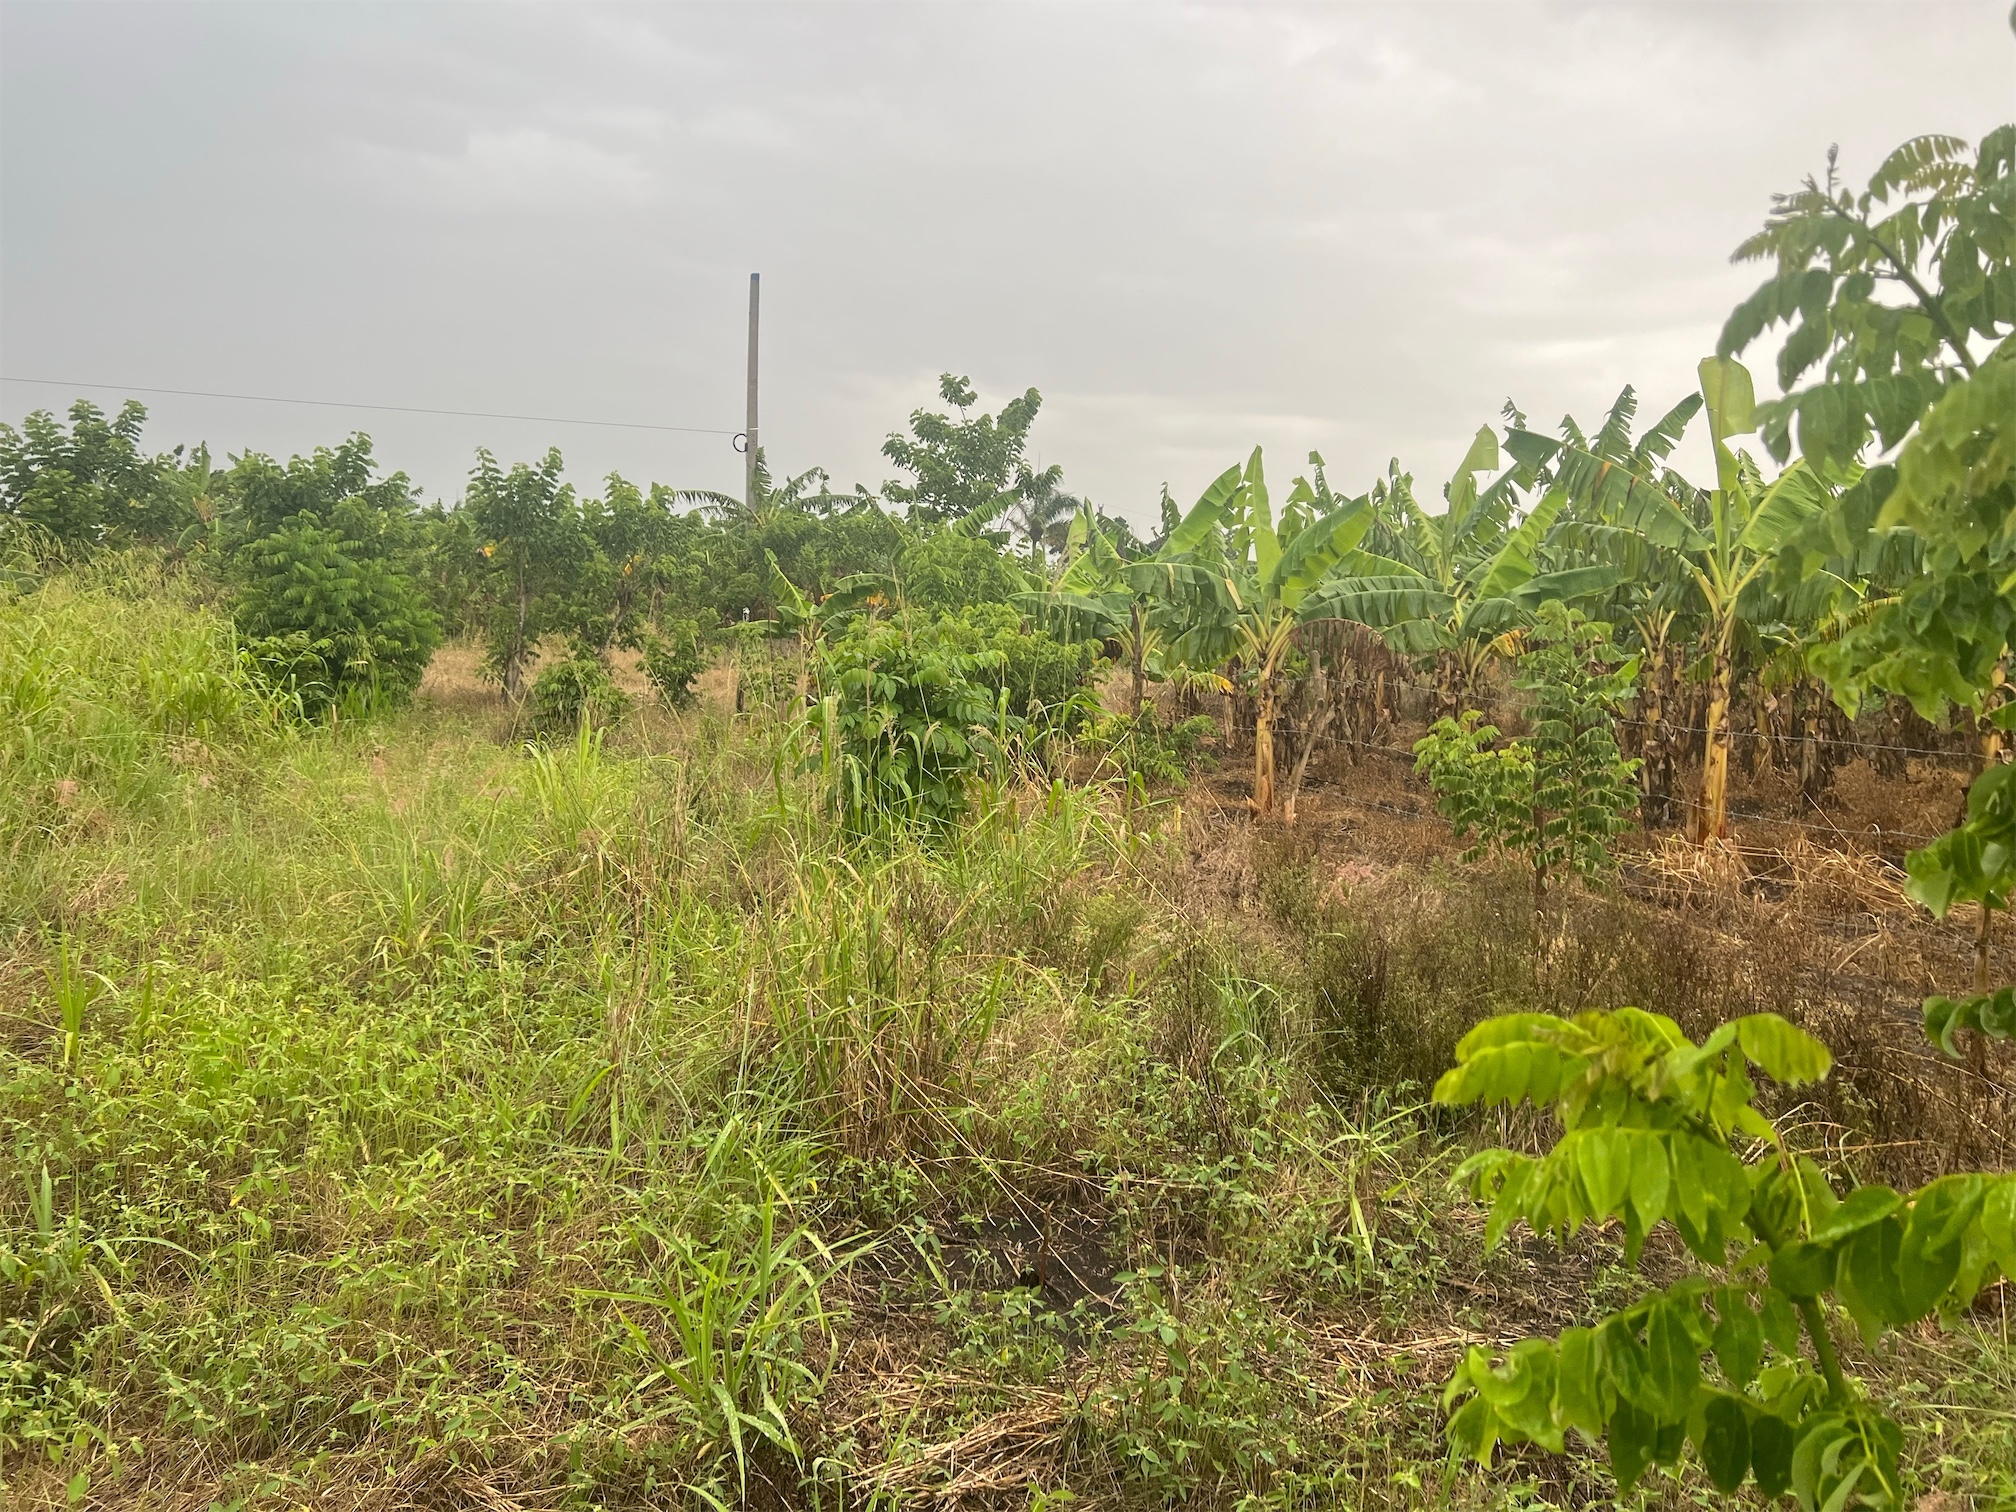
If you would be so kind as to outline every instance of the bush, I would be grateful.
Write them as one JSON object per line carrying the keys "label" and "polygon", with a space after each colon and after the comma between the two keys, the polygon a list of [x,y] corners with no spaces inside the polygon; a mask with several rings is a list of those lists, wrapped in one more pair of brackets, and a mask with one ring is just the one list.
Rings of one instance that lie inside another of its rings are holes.
{"label": "bush", "polygon": [[384,555],[338,526],[326,527],[301,518],[247,547],[240,564],[245,580],[234,614],[256,663],[276,687],[296,700],[304,717],[315,718],[335,706],[382,706],[404,702],[417,686],[440,637],[440,626],[423,588]]}
{"label": "bush", "polygon": [[1150,706],[1136,716],[1116,715],[1097,720],[1088,733],[1087,742],[1094,751],[1111,759],[1123,774],[1137,773],[1148,782],[1175,783],[1184,780],[1190,772],[1212,761],[1202,750],[1203,742],[1218,733],[1215,719],[1201,714],[1164,726]]}
{"label": "bush", "polygon": [[941,618],[935,632],[944,643],[966,653],[991,659],[976,670],[976,677],[998,695],[1006,694],[1008,711],[1017,718],[1053,730],[1073,732],[1095,717],[1098,706],[1089,686],[1100,661],[1097,645],[1061,642],[1041,630],[1028,628],[1019,612],[1005,605],[984,603]]}
{"label": "bush", "polygon": [[1443,717],[1415,747],[1418,771],[1427,777],[1458,838],[1477,837],[1465,860],[1494,848],[1526,857],[1531,867],[1536,905],[1551,874],[1566,869],[1590,879],[1610,869],[1609,838],[1628,826],[1627,816],[1638,800],[1634,780],[1639,762],[1620,756],[1613,725],[1636,677],[1636,658],[1620,666],[1608,625],[1593,624],[1557,603],[1544,606],[1515,683],[1532,699],[1534,733],[1498,746],[1499,731],[1470,710],[1458,721]]}
{"label": "bush", "polygon": [[665,704],[674,710],[688,707],[695,698],[694,682],[712,660],[703,647],[698,624],[692,620],[673,620],[661,631],[646,632],[640,639],[645,674]]}
{"label": "bush", "polygon": [[904,621],[864,623],[827,648],[821,666],[820,766],[832,787],[843,821],[858,833],[890,820],[938,826],[956,818],[966,807],[968,783],[990,767],[997,755],[997,738],[1020,728],[987,678],[1001,674],[999,652],[967,653],[931,628]]}
{"label": "bush", "polygon": [[1003,605],[1026,586],[1021,572],[1007,561],[990,541],[942,529],[921,536],[904,550],[897,566],[906,604],[912,608],[951,614],[978,605]]}
{"label": "bush", "polygon": [[618,722],[628,710],[629,698],[615,685],[606,665],[596,656],[575,654],[540,671],[531,688],[534,729],[545,735],[573,733],[585,724],[592,728],[603,728]]}

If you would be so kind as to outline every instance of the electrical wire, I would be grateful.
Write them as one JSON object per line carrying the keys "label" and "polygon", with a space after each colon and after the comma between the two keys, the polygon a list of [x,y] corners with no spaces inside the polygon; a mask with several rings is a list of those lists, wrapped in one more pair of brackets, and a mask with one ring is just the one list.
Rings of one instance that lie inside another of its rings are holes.
{"label": "electrical wire", "polygon": [[742,434],[735,430],[671,425],[412,406],[402,406],[132,385],[77,382],[0,375],[0,382],[70,388],[191,397],[468,418],[486,418],[540,423],[727,436]]}

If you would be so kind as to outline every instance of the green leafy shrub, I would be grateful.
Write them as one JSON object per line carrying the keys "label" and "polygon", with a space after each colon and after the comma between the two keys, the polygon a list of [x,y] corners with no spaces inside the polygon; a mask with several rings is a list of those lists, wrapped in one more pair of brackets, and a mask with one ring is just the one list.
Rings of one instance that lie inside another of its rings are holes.
{"label": "green leafy shrub", "polygon": [[977,679],[1005,698],[1011,715],[1048,729],[1070,732],[1081,727],[1097,714],[1097,703],[1090,690],[1091,680],[1101,664],[1097,644],[1062,642],[1041,630],[1028,627],[1019,611],[1002,604],[979,604],[940,619],[934,631],[942,642],[972,655],[991,659],[977,670]]}
{"label": "green leafy shrub", "polygon": [[1287,1341],[1249,1304],[1178,1306],[1162,1265],[1150,1264],[1116,1278],[1129,1309],[1115,1329],[1114,1352],[1120,1367],[1117,1380],[1100,1392],[1100,1403],[1109,1417],[1111,1445],[1132,1476],[1169,1500],[1181,1499],[1222,1476],[1248,1485],[1301,1458],[1300,1444],[1284,1424],[1283,1403],[1261,1369],[1270,1353],[1279,1354]]}
{"label": "green leafy shrub", "polygon": [[304,717],[315,718],[332,707],[396,705],[412,695],[440,639],[439,623],[424,589],[389,558],[338,525],[325,528],[303,517],[247,547],[240,562],[245,581],[233,612],[255,661],[274,684],[297,701]]}
{"label": "green leafy shrub", "polygon": [[996,761],[1001,737],[1020,729],[989,678],[1001,675],[1000,652],[970,653],[946,642],[933,627],[919,627],[907,621],[864,623],[827,647],[822,658],[818,760],[845,823],[858,833],[888,820],[937,826],[956,818],[966,808],[969,785]]}
{"label": "green leafy shrub", "polygon": [[1821,1043],[1772,1013],[1727,1021],[1697,1046],[1666,1017],[1628,1008],[1564,1019],[1525,1013],[1490,1019],[1466,1035],[1434,1095],[1440,1104],[1534,1105],[1558,1116],[1562,1136],[1539,1158],[1500,1149],[1474,1155],[1459,1172],[1491,1206],[1485,1241],[1494,1246],[1514,1222],[1562,1238],[1591,1223],[1618,1222],[1633,1262],[1656,1226],[1670,1223],[1706,1274],[1689,1275],[1588,1327],[1519,1343],[1500,1361],[1473,1347],[1445,1389],[1451,1447],[1488,1463],[1496,1444],[1535,1443],[1559,1453],[1570,1429],[1606,1445],[1620,1488],[1628,1492],[1651,1464],[1674,1464],[1689,1444],[1719,1490],[1730,1494],[1749,1479],[1769,1498],[1792,1492],[1805,1511],[1901,1507],[1901,1430],[1843,1371],[1823,1306],[1830,1298],[1848,1313],[1867,1342],[1935,1313],[1951,1318],[1999,1275],[2016,1276],[2016,1175],[1948,1174],[1911,1195],[1873,1184],[1839,1195],[1817,1164],[1786,1149],[1773,1126],[1753,1105],[1752,1067],[1787,1085],[1819,1081],[1832,1063]]}
{"label": "green leafy shrub", "polygon": [[1521,658],[1516,685],[1530,696],[1533,733],[1499,745],[1500,732],[1471,710],[1458,721],[1443,717],[1415,747],[1418,768],[1438,794],[1438,807],[1461,838],[1477,837],[1466,860],[1494,848],[1524,856],[1533,870],[1535,901],[1544,893],[1549,875],[1565,869],[1591,879],[1611,866],[1608,840],[1628,825],[1627,815],[1638,800],[1634,780],[1638,762],[1620,756],[1613,723],[1636,678],[1636,659],[1619,664],[1608,626],[1589,622],[1577,612],[1550,603]]}
{"label": "green leafy shrub", "polygon": [[703,646],[698,622],[688,619],[669,621],[662,629],[646,632],[640,639],[645,674],[666,705],[675,710],[690,706],[696,696],[694,683],[712,660]]}
{"label": "green leafy shrub", "polygon": [[1123,775],[1137,773],[1147,782],[1174,783],[1183,781],[1192,771],[1213,761],[1202,749],[1205,741],[1217,735],[1217,722],[1208,715],[1198,715],[1164,725],[1152,707],[1145,707],[1139,716],[1115,715],[1100,719],[1086,732],[1085,743],[1094,753],[1110,759]]}
{"label": "green leafy shrub", "polygon": [[572,733],[584,725],[598,730],[618,722],[628,710],[628,697],[615,684],[607,666],[596,656],[577,654],[543,668],[534,681],[531,692],[534,729],[545,735]]}
{"label": "green leafy shrub", "polygon": [[932,529],[918,538],[903,550],[897,566],[904,600],[911,608],[951,614],[978,605],[1002,605],[1027,586],[1021,571],[1003,558],[994,544],[984,538],[949,529]]}

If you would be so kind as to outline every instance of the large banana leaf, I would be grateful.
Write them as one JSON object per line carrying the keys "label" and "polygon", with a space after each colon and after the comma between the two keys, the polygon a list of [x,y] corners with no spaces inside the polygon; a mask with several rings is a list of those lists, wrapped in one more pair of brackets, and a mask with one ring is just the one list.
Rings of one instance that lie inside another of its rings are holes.
{"label": "large banana leaf", "polygon": [[1477,574],[1476,594],[1481,598],[1497,598],[1509,593],[1534,576],[1537,570],[1536,557],[1542,541],[1567,502],[1566,492],[1558,488],[1550,491],[1507,538],[1504,543]]}
{"label": "large banana leaf", "polygon": [[1259,580],[1264,584],[1272,577],[1281,557],[1281,544],[1275,528],[1263,468],[1262,447],[1256,446],[1250,456],[1245,471],[1244,482],[1238,497],[1243,522],[1250,536],[1254,560]]}
{"label": "large banana leaf", "polygon": [[1686,396],[1642,436],[1632,453],[1633,465],[1640,470],[1648,470],[1651,463],[1661,461],[1670,454],[1681,438],[1687,426],[1703,406],[1703,398],[1698,392]]}
{"label": "large banana leaf", "polygon": [[1244,470],[1235,464],[1224,471],[1204,492],[1167,538],[1157,555],[1165,559],[1186,555],[1196,550],[1219,524],[1241,487]]}
{"label": "large banana leaf", "polygon": [[1563,447],[1556,475],[1557,485],[1576,503],[1581,521],[1619,527],[1643,536],[1650,545],[1686,552],[1704,550],[1711,542],[1659,486],[1646,480],[1625,465],[1602,459],[1583,449]]}
{"label": "large banana leaf", "polygon": [[1371,523],[1369,501],[1362,496],[1314,520],[1299,530],[1282,552],[1271,574],[1263,579],[1264,592],[1292,610],[1361,542]]}
{"label": "large banana leaf", "polygon": [[1827,509],[1834,495],[1802,457],[1787,468],[1765,491],[1737,539],[1744,549],[1760,554],[1774,554]]}
{"label": "large banana leaf", "polygon": [[768,591],[782,623],[794,629],[806,622],[812,615],[813,607],[810,601],[783,572],[773,551],[766,549],[764,554],[769,568]]}
{"label": "large banana leaf", "polygon": [[1345,618],[1384,632],[1406,622],[1425,619],[1446,620],[1455,613],[1459,600],[1420,576],[1329,579],[1303,600],[1302,618]]}
{"label": "large banana leaf", "polygon": [[1084,592],[1109,589],[1117,585],[1124,562],[1098,525],[1091,505],[1081,505],[1071,525],[1066,549],[1068,561],[1056,584],[1058,590]]}
{"label": "large banana leaf", "polygon": [[1100,594],[1053,590],[1027,592],[1013,596],[1011,603],[1057,638],[1069,642],[1102,639],[1128,629],[1131,618],[1132,597],[1124,592]]}
{"label": "large banana leaf", "polygon": [[1614,566],[1606,564],[1590,564],[1535,575],[1507,594],[1508,599],[1529,610],[1552,600],[1571,604],[1605,593],[1627,579],[1627,575]]}

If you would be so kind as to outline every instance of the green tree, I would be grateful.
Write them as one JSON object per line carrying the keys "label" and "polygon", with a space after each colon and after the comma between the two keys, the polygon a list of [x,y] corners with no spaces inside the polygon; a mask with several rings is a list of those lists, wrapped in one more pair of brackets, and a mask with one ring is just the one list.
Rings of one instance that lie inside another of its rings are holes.
{"label": "green tree", "polygon": [[148,411],[131,399],[110,419],[96,405],[80,399],[70,407],[68,428],[45,410],[28,414],[20,430],[0,422],[0,527],[32,527],[66,546],[91,546],[103,541],[173,541],[192,519],[174,483],[173,459],[145,457],[138,446]]}
{"label": "green tree", "polygon": [[1979,368],[1977,345],[1998,342],[2016,325],[2016,124],[1997,128],[1974,147],[1956,136],[1926,135],[1907,141],[1885,160],[1859,195],[1840,183],[1832,149],[1824,178],[1809,177],[1799,192],[1775,196],[1765,227],[1735,250],[1733,261],[1772,261],[1773,273],[1729,317],[1718,343],[1718,354],[1732,357],[1777,324],[1789,328],[1777,362],[1783,397],[1759,406],[1760,433],[1774,456],[1785,461],[1794,442],[1814,467],[1843,467],[1856,461],[1873,438],[1886,451],[1901,442],[1947,385]]}
{"label": "green tree", "polygon": [[513,701],[523,695],[525,672],[536,655],[538,642],[547,633],[567,630],[578,622],[578,592],[595,550],[572,487],[562,482],[563,460],[558,449],[550,449],[537,468],[519,462],[506,473],[487,450],[480,450],[464,501],[486,562],[484,623],[489,667]]}
{"label": "green tree", "polygon": [[364,537],[348,534],[341,523],[323,527],[305,513],[242,549],[238,570],[241,581],[233,616],[268,677],[291,694],[306,717],[315,718],[332,708],[368,709],[401,703],[414,691],[439,641],[440,625],[421,585]]}
{"label": "green tree", "polygon": [[370,520],[377,531],[398,531],[416,511],[415,490],[403,471],[378,477],[371,438],[359,431],[333,447],[317,447],[309,456],[294,455],[284,465],[264,454],[250,453],[235,457],[221,484],[226,539],[235,544],[259,540],[306,516],[313,523],[328,526],[340,508],[348,507],[358,527]]}
{"label": "green tree", "polygon": [[883,444],[882,453],[914,481],[885,483],[882,495],[891,503],[905,506],[913,522],[939,525],[991,506],[993,519],[1009,506],[1030,431],[1041,405],[1041,395],[1033,387],[1003,407],[998,417],[968,413],[979,401],[967,377],[942,374],[939,387],[942,401],[958,410],[959,419],[919,408],[910,416],[910,437],[892,433]]}
{"label": "green tree", "polygon": [[1778,367],[1784,397],[1758,407],[1764,440],[1782,457],[1795,441],[1810,462],[1854,466],[1871,446],[1898,450],[1894,463],[1877,461],[1782,552],[1788,578],[1809,580],[1831,556],[1866,559],[1886,536],[1903,536],[1915,549],[1913,568],[1898,590],[1809,658],[1850,714],[1872,690],[1902,695],[1928,720],[1963,709],[1982,729],[1982,766],[1959,828],[1908,859],[1913,895],[1938,913],[1962,901],[1979,905],[1973,996],[1928,1000],[1927,1024],[1949,1049],[1963,1026],[2004,1034],[2016,1028],[2007,990],[1991,993],[1987,967],[1994,915],[2008,906],[2016,792],[2006,766],[2005,735],[2016,723],[2008,692],[2008,663],[2016,626],[2016,142],[2015,125],[1998,127],[1973,148],[1952,136],[1915,137],[1889,156],[1859,195],[1839,184],[1831,152],[1826,176],[1776,200],[1766,227],[1737,250],[1738,259],[1773,258],[1776,270],[1726,323],[1720,349],[1735,353],[1777,323],[1790,326]]}
{"label": "green tree", "polygon": [[[1251,808],[1257,819],[1270,820],[1278,815],[1275,732],[1299,627],[1336,614],[1323,588],[1328,577],[1357,545],[1372,522],[1367,498],[1336,499],[1318,469],[1316,479],[1297,478],[1277,523],[1264,477],[1261,448],[1255,448],[1206,538],[1193,552],[1189,572],[1162,568],[1171,581],[1182,584],[1193,611],[1192,624],[1171,646],[1180,659],[1196,662],[1214,640],[1237,660],[1255,701],[1255,761]],[[1205,497],[1219,497],[1228,477],[1222,476]]]}
{"label": "green tree", "polygon": [[1499,732],[1473,711],[1456,720],[1443,717],[1416,746],[1417,770],[1427,777],[1459,838],[1477,837],[1468,860],[1493,847],[1525,857],[1532,871],[1535,912],[1540,909],[1550,875],[1567,870],[1590,880],[1611,869],[1610,838],[1628,827],[1637,761],[1623,759],[1614,736],[1616,716],[1631,693],[1638,665],[1615,652],[1610,627],[1592,622],[1556,601],[1543,606],[1518,658],[1517,684],[1530,702],[1532,733],[1498,745]]}
{"label": "green tree", "polygon": [[1446,1105],[1532,1105],[1555,1116],[1561,1133],[1543,1156],[1488,1149],[1458,1172],[1490,1207],[1485,1243],[1495,1247],[1516,1222],[1560,1239],[1591,1225],[1617,1224],[1633,1264],[1655,1227],[1671,1225],[1699,1269],[1586,1327],[1521,1342],[1500,1357],[1472,1348],[1443,1394],[1452,1449],[1488,1463],[1497,1445],[1531,1443],[1560,1453],[1570,1430],[1606,1447],[1621,1491],[1629,1492],[1650,1464],[1674,1464],[1689,1447],[1725,1496],[1749,1480],[1768,1498],[1791,1493],[1805,1511],[1902,1507],[1901,1430],[1843,1369],[1825,1304],[1843,1308],[1867,1342],[1933,1314],[1954,1317],[1999,1275],[2016,1276],[2016,1175],[1950,1174],[1909,1195],[1875,1184],[1839,1193],[1816,1163],[1787,1149],[1772,1123],[1754,1108],[1753,1069],[1794,1087],[1824,1078],[1832,1060],[1820,1042],[1771,1013],[1727,1021],[1697,1046],[1667,1017],[1629,1008],[1562,1018],[1523,1013],[1488,1020],[1466,1035],[1434,1098]]}

